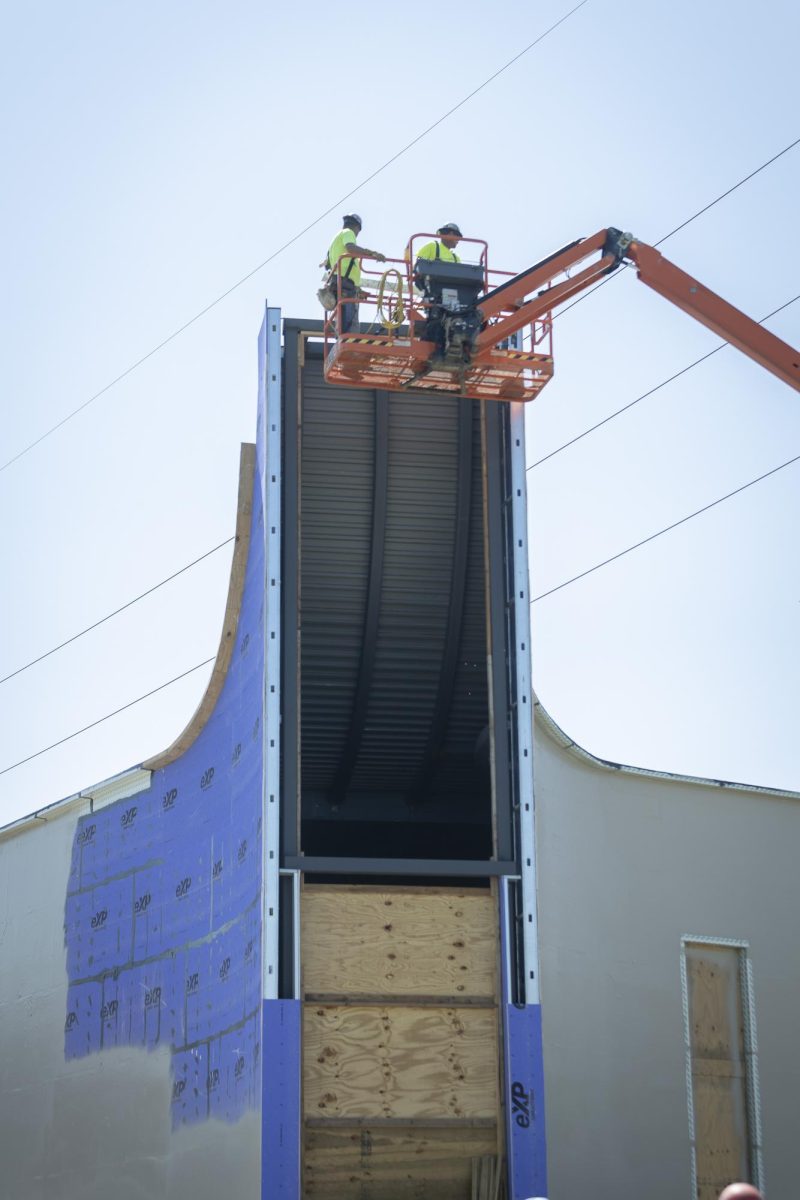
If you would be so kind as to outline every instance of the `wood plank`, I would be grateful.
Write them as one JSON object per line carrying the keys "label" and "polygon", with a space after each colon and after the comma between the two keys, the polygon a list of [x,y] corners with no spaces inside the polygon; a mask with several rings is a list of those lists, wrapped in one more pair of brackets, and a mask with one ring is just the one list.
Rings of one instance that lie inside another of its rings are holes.
{"label": "wood plank", "polygon": [[745,1139],[743,1099],[726,1079],[694,1076],[693,1083],[697,1175],[699,1195],[705,1193],[716,1198],[727,1183],[739,1179],[746,1179],[749,1172]]}
{"label": "wood plank", "polygon": [[386,1117],[496,1117],[498,1098],[498,1053],[497,1014],[493,1010],[470,1008],[322,1006],[304,1005],[304,1112],[309,1117],[381,1116]]}
{"label": "wood plank", "polygon": [[463,1006],[492,1008],[496,1007],[496,999],[492,997],[477,996],[473,997],[409,994],[401,996],[387,996],[379,993],[371,994],[362,994],[352,997],[347,997],[335,992],[321,993],[305,992],[305,1002],[326,1005],[346,1005],[350,1004],[367,1005],[431,1006],[446,1007]]}
{"label": "wood plank", "polygon": [[302,935],[304,987],[306,993],[356,997],[420,995],[493,998],[496,993],[497,916],[494,898],[488,889],[357,887],[342,885],[310,885],[304,888],[302,900]]}
{"label": "wood plank", "polygon": [[497,1135],[493,1127],[475,1130],[407,1128],[371,1126],[356,1130],[334,1129],[306,1130],[304,1148],[304,1196],[309,1200],[418,1200],[422,1197],[433,1197],[437,1200],[470,1200],[473,1156],[492,1155]]}
{"label": "wood plank", "polygon": [[733,1179],[749,1177],[749,1160],[743,1018],[741,999],[740,958],[737,948],[690,943],[685,950],[688,982],[698,1200],[715,1200],[722,1188]]}
{"label": "wood plank", "polygon": [[502,1159],[496,1155],[482,1155],[481,1157],[472,1159],[472,1183],[471,1190],[472,1200],[498,1200],[502,1181],[503,1169]]}
{"label": "wood plank", "polygon": [[473,1128],[496,1128],[496,1117],[460,1118],[448,1118],[426,1117],[422,1118],[364,1117],[311,1117],[306,1115],[303,1119],[305,1129],[352,1129],[366,1127],[387,1130],[394,1128],[413,1129],[417,1128],[432,1129],[454,1129],[462,1131]]}

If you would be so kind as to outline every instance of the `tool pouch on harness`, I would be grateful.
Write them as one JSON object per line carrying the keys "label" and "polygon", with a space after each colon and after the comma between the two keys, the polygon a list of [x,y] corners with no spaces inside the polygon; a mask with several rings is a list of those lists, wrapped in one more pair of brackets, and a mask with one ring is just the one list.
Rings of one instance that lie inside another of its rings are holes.
{"label": "tool pouch on harness", "polygon": [[[317,297],[323,308],[327,311],[335,309],[338,302],[338,296],[335,271],[330,269],[330,264],[328,263],[328,273],[322,286],[317,292]],[[349,280],[352,270],[355,264],[355,259],[351,259],[347,269],[342,278]]]}

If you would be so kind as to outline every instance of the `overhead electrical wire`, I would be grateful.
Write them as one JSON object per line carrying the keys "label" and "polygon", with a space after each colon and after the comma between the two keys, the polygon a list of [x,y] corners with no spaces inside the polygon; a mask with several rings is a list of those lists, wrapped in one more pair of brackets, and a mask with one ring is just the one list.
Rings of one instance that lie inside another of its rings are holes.
{"label": "overhead electrical wire", "polygon": [[0,472],[4,471],[49,437],[158,353],[233,293],[395,162],[534,48],[590,1],[581,0],[577,4],[414,138],[327,208],[301,230],[286,241],[266,258],[118,375],[102,388],[6,461],[0,465]]}
{"label": "overhead electrical wire", "polygon": [[800,454],[784,462],[711,502],[608,558],[533,598],[531,603],[535,603],[563,589],[671,531],[768,478],[791,465],[800,461]]}
{"label": "overhead electrical wire", "polygon": [[0,770],[1,776],[25,764],[108,720],[161,691],[214,661],[216,656],[207,659],[168,681],[113,711],[51,744]]}
{"label": "overhead electrical wire", "polygon": [[[233,535],[119,607],[59,644],[0,678],[1,685],[53,655],[153,593],[235,540]],[[526,468],[526,474],[619,416],[725,348],[730,343],[722,342],[710,351],[628,403],[542,457]],[[758,324],[762,324],[800,299],[800,293],[763,317]]]}
{"label": "overhead electrical wire", "polygon": [[209,557],[235,540],[235,536],[231,536],[179,569],[127,602],[54,647],[19,667],[0,679],[1,685],[51,656],[153,593]]}
{"label": "overhead electrical wire", "polygon": [[[800,453],[764,473],[641,540],[548,590],[532,598],[531,603],[535,603],[565,588],[673,530],[772,476],[791,465],[800,461]],[[0,777],[74,738],[146,699],[192,673],[211,663],[214,659],[210,658],[147,693],[44,748],[0,770]]]}
{"label": "overhead electrical wire", "polygon": [[[697,219],[790,151],[800,144],[800,138],[797,138],[759,166],[678,225],[653,244],[656,248]],[[602,280],[561,310],[554,316],[554,320],[563,317],[566,313],[585,300],[595,292],[613,280],[621,276],[621,272],[615,272]],[[631,264],[627,262],[623,264],[623,269],[627,269]]]}
{"label": "overhead electrical wire", "polygon": [[[0,466],[0,472],[4,471],[159,352],[276,258],[392,164],[503,73],[588,2],[582,0],[555,23],[374,171],[245,275],[82,404]],[[533,598],[531,602],[535,603],[582,579],[715,507],[800,460],[799,454],[623,550]],[[128,703],[19,761],[0,770],[1,776],[52,750],[161,691],[214,661],[209,658]],[[123,611],[229,543],[234,539],[229,538],[116,610],[42,655],[0,679],[0,685],[46,658]],[[533,464],[529,471],[616,417],[724,348],[727,343],[722,344]],[[800,143],[798,138],[689,217],[653,244],[658,247],[757,175]],[[556,315],[561,316],[616,276],[609,276]],[[800,299],[799,294],[761,319],[760,324]]]}
{"label": "overhead electrical wire", "polygon": [[[728,346],[729,342],[722,342],[710,351],[628,403],[573,437],[555,449],[546,454],[526,468],[526,474],[576,443],[622,414],[628,411],[636,405]],[[761,318],[758,323],[762,324],[800,299],[800,293]]]}

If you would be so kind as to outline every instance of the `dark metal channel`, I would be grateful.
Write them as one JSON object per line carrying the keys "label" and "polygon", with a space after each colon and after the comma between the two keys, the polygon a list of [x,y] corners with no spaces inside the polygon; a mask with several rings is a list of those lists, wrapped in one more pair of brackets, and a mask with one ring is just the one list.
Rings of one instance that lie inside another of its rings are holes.
{"label": "dark metal channel", "polygon": [[[282,413],[283,420],[282,563],[281,657],[281,852],[283,856],[297,854],[299,850],[299,685],[299,543],[300,533],[299,510],[299,437],[298,433],[299,377],[299,356],[298,331],[284,322],[284,337]],[[266,697],[269,705],[273,689],[271,685]],[[265,521],[275,520],[267,511],[264,515]]]}
{"label": "dark metal channel", "polygon": [[376,876],[394,875],[419,876],[497,877],[515,874],[518,869],[515,862],[490,860],[390,858],[306,856],[302,855],[287,860],[287,867],[301,870],[306,874],[322,874]]}
{"label": "dark metal channel", "polygon": [[375,391],[374,396],[374,466],[370,558],[362,644],[357,683],[349,729],[340,761],[330,787],[330,798],[338,802],[344,799],[353,774],[364,731],[376,656],[385,552],[388,487],[389,425],[389,397],[386,391]]}
{"label": "dark metal channel", "polygon": [[454,521],[454,539],[446,638],[434,710],[424,756],[411,798],[417,802],[425,799],[444,747],[453,699],[459,649],[462,637],[472,500],[472,473],[473,401],[461,400],[459,404],[458,429],[458,464],[457,497]]}
{"label": "dark metal channel", "polygon": [[281,999],[294,999],[294,961],[296,942],[300,932],[294,928],[294,910],[293,879],[291,875],[281,874],[279,880],[279,995]]}
{"label": "dark metal channel", "polygon": [[507,662],[510,650],[508,639],[508,615],[509,597],[506,552],[505,508],[509,488],[504,430],[509,418],[507,405],[491,404],[484,407],[485,469],[487,532],[488,618],[492,706],[492,736],[494,769],[493,786],[494,790],[496,853],[498,859],[516,859],[516,845],[511,782],[510,723]]}

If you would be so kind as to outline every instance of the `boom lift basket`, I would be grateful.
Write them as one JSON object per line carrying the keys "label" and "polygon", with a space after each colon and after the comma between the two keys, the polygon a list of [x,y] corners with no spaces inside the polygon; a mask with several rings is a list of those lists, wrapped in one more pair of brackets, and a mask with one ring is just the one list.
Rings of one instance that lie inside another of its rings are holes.
{"label": "boom lift basket", "polygon": [[[527,401],[535,397],[553,375],[551,314],[547,313],[518,333],[513,342],[476,350],[475,339],[486,325],[480,307],[481,297],[512,276],[510,272],[489,271],[486,242],[463,238],[460,245],[476,247],[477,262],[456,263],[446,259],[417,259],[416,249],[436,235],[416,234],[410,239],[404,259],[390,259],[376,267],[362,260],[361,288],[355,297],[343,293],[341,262],[334,266],[337,304],[325,317],[324,373],[326,381],[352,388],[455,395],[480,400]],[[346,333],[339,333],[357,303],[373,318],[368,328],[355,324]]]}

